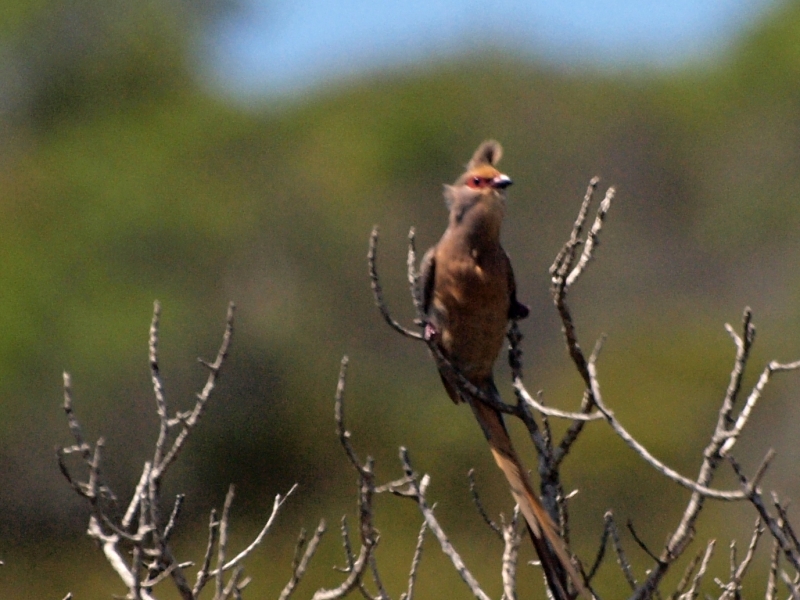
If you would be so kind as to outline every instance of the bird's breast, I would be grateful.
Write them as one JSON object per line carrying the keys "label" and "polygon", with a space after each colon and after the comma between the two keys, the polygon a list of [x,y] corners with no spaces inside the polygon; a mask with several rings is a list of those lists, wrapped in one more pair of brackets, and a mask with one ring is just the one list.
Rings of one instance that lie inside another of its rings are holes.
{"label": "bird's breast", "polygon": [[477,380],[491,375],[492,368],[503,342],[507,326],[510,295],[508,283],[509,275],[505,261],[494,257],[470,252],[437,261],[436,281],[434,286],[433,307],[440,323],[441,345],[450,358],[468,378]]}

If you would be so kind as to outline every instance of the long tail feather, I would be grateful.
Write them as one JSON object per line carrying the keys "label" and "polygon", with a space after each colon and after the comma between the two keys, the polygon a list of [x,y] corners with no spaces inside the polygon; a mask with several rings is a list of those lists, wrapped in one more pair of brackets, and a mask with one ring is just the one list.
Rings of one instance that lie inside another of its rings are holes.
{"label": "long tail feather", "polygon": [[[557,531],[556,526],[534,492],[526,471],[514,448],[500,413],[480,400],[472,400],[470,405],[486,437],[495,460],[505,476],[513,496],[525,518],[537,554],[541,562],[548,584],[555,600],[572,600],[567,591],[566,573],[572,581],[576,590],[588,600],[592,597],[570,559],[564,543]],[[487,391],[496,394],[496,389],[492,382]]]}

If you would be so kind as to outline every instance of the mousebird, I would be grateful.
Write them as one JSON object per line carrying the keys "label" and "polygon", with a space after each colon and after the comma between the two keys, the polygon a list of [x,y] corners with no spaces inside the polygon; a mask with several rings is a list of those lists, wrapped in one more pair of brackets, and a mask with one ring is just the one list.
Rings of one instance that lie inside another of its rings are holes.
{"label": "mousebird", "polygon": [[[495,167],[502,154],[502,148],[498,142],[490,140],[482,143],[475,152],[465,171],[453,184],[445,186],[444,195],[450,212],[448,226],[438,243],[424,255],[420,269],[420,290],[425,323],[424,336],[429,344],[434,344],[451,365],[485,396],[501,401],[493,380],[493,367],[508,329],[509,320],[519,320],[528,316],[529,308],[517,300],[515,281],[510,259],[500,243],[500,231],[505,212],[506,189],[513,181]],[[453,372],[440,365],[440,375],[447,393],[455,403],[468,402],[488,442],[495,461],[502,471],[526,521],[534,546],[542,565],[548,586],[556,600],[568,600],[572,597],[567,591],[567,575],[581,594],[591,598],[571,561],[556,526],[534,491],[525,468],[515,451],[500,412],[465,389]]]}

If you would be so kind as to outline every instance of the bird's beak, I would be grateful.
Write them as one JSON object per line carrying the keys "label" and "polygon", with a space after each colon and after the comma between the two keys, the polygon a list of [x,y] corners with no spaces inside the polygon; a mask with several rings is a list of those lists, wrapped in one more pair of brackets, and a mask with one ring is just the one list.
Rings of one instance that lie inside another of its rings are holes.
{"label": "bird's beak", "polygon": [[495,177],[491,180],[491,187],[495,189],[504,189],[512,184],[513,182],[510,177],[504,174],[500,174]]}

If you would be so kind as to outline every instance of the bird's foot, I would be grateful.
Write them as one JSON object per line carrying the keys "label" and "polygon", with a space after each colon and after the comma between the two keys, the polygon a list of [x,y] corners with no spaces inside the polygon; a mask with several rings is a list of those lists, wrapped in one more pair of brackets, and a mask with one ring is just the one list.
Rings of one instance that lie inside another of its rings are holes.
{"label": "bird's foot", "polygon": [[424,328],[423,335],[424,340],[428,342],[434,341],[439,338],[440,333],[436,326],[430,323],[426,323]]}
{"label": "bird's foot", "polygon": [[509,311],[509,318],[512,320],[521,320],[527,317],[530,312],[530,308],[525,304],[518,301],[514,300],[511,305]]}

